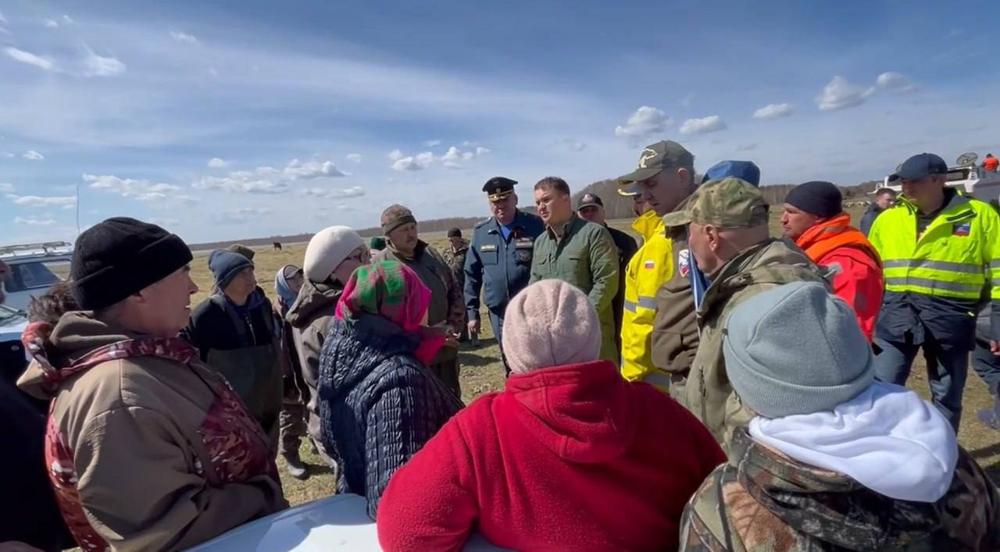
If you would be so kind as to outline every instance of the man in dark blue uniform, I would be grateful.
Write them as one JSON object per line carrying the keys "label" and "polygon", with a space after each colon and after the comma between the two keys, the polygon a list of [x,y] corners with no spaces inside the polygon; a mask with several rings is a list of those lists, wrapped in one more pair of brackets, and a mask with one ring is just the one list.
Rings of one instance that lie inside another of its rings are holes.
{"label": "man in dark blue uniform", "polygon": [[535,238],[544,232],[544,225],[539,217],[517,210],[517,197],[512,187],[518,182],[504,177],[493,177],[482,188],[487,195],[493,217],[475,226],[464,268],[466,278],[464,292],[470,333],[477,333],[481,330],[480,315],[480,291],[485,286],[483,301],[490,312],[490,322],[502,353],[502,329],[504,312],[510,299],[528,284]]}

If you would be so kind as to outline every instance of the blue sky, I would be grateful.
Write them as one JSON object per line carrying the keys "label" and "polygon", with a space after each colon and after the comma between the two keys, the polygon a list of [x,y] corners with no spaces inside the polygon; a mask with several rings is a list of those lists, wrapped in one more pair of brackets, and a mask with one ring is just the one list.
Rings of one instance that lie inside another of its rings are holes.
{"label": "blue sky", "polygon": [[993,23],[978,24],[977,14],[993,14],[992,3],[884,2],[403,2],[289,1],[161,2],[0,0],[0,215],[7,221],[0,243],[74,238],[77,188],[82,227],[117,214],[157,221],[191,242],[316,231],[326,225],[376,226],[382,208],[398,201],[424,219],[459,215],[486,216],[482,182],[498,173],[521,181],[522,204],[529,201],[531,183],[546,175],[561,175],[576,187],[631,171],[643,145],[665,138],[679,141],[693,152],[700,171],[721,159],[752,159],[761,166],[765,184],[825,179],[848,185],[880,177],[913,152],[934,151],[951,160],[964,151],[1000,151],[1000,75]]}

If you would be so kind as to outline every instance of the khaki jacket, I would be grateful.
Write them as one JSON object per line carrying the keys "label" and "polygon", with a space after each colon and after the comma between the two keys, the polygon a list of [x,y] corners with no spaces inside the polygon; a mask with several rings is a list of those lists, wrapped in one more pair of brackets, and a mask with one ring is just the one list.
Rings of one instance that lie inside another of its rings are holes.
{"label": "khaki jacket", "polygon": [[697,315],[700,337],[700,342],[692,364],[682,403],[705,424],[720,443],[727,443],[726,437],[735,428],[749,421],[749,416],[732,390],[726,370],[722,349],[725,325],[731,312],[744,301],[755,295],[780,285],[797,281],[810,281],[823,282],[829,287],[826,272],[815,265],[803,252],[789,241],[772,239],[748,249],[729,261],[715,273]]}
{"label": "khaki jacket", "polygon": [[[33,396],[53,400],[46,446],[47,465],[64,517],[84,551],[110,547],[115,550],[177,550],[196,545],[244,523],[287,507],[267,439],[223,377],[200,362],[195,348],[178,338],[166,341],[170,348],[190,357],[185,363],[152,350],[138,356],[95,361],[90,367],[75,372],[61,366],[46,370],[47,359],[38,356],[18,383],[20,388]],[[90,313],[66,313],[55,328],[49,341],[66,368],[114,344],[121,344],[142,338],[94,319]]]}
{"label": "khaki jacket", "polygon": [[339,285],[317,284],[306,280],[295,301],[286,315],[286,319],[292,327],[292,340],[301,365],[303,379],[308,389],[309,399],[306,405],[308,412],[308,434],[316,443],[322,438],[317,403],[320,357],[327,332],[334,317],[336,304],[343,290]]}

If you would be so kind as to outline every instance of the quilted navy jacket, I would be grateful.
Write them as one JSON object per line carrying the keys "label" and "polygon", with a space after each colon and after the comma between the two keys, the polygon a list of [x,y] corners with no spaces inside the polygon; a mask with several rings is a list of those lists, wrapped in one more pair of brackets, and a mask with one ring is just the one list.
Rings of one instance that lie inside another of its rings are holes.
{"label": "quilted navy jacket", "polygon": [[319,404],[323,446],[335,454],[340,465],[338,491],[366,496],[369,516],[374,519],[379,500],[393,473],[424,445],[463,404],[412,355],[418,344],[416,338],[402,332],[400,328],[383,317],[365,315],[352,325],[338,319],[332,322],[322,349],[320,361]]}

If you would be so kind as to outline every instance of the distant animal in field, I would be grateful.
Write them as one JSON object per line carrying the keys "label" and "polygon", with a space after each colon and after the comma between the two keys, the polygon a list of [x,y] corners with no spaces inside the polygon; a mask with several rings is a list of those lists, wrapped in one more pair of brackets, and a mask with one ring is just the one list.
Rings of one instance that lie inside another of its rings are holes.
{"label": "distant animal in field", "polygon": [[279,242],[275,241],[274,243],[273,241],[273,250],[276,251],[281,251],[282,249],[282,244]]}

